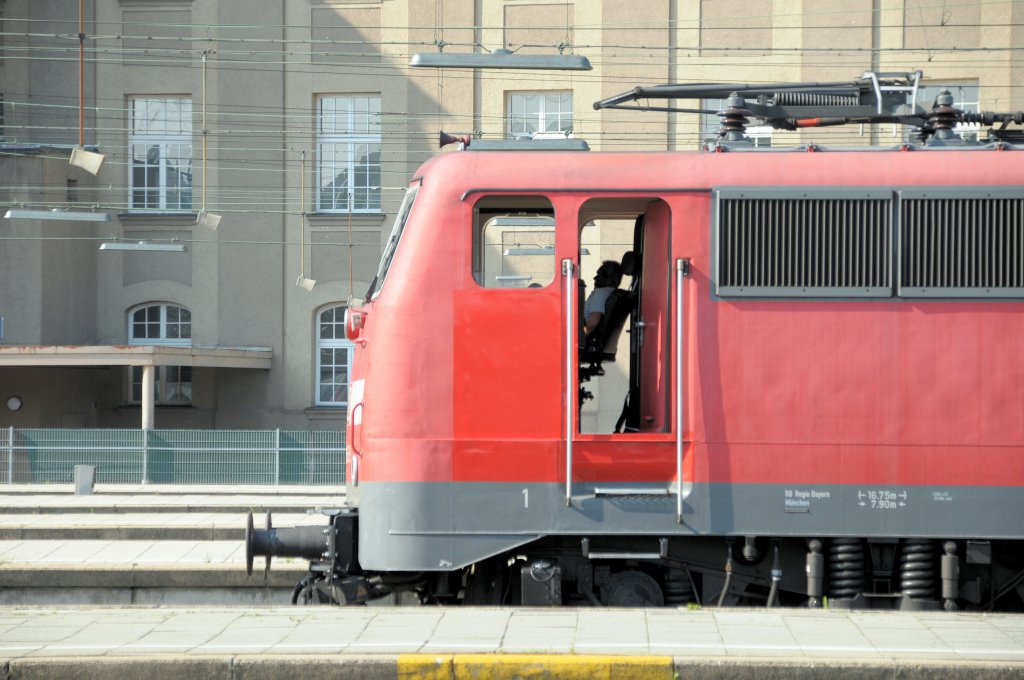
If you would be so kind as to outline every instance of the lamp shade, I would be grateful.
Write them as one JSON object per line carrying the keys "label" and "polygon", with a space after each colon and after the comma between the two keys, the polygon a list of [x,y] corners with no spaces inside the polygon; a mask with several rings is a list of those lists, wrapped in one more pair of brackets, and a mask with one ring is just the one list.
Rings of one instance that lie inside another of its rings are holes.
{"label": "lamp shade", "polygon": [[81,168],[94,175],[97,174],[104,160],[105,156],[99,153],[89,151],[81,147],[75,147],[72,151],[69,161],[70,165]]}
{"label": "lamp shade", "polygon": [[108,213],[90,212],[77,212],[55,209],[51,210],[9,209],[3,216],[7,219],[30,219],[64,221],[103,222],[111,221],[111,217]]}
{"label": "lamp shade", "polygon": [[104,242],[99,247],[100,250],[139,251],[168,252],[184,252],[188,250],[185,244],[177,243],[153,243],[145,241],[137,242]]}
{"label": "lamp shade", "polygon": [[413,54],[408,66],[430,68],[476,68],[542,70],[592,70],[592,66],[586,57],[575,55],[554,54],[550,55],[538,54],[519,54],[506,50],[499,49],[488,53],[454,53],[434,52]]}

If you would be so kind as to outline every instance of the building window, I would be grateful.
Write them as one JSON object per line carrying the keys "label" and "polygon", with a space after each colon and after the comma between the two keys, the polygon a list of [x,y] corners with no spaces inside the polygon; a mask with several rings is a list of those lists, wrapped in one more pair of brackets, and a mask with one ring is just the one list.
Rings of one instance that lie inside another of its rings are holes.
{"label": "building window", "polygon": [[[719,137],[718,133],[721,125],[721,119],[715,114],[701,113],[701,147],[714,145]],[[754,147],[766,148],[772,146],[772,127],[768,125],[751,125],[746,128],[745,134]],[[703,109],[711,111],[722,111],[726,106],[726,99],[704,99],[702,105]]]}
{"label": "building window", "polygon": [[316,207],[317,212],[379,212],[381,203],[381,98],[377,96],[332,96],[319,98],[317,120],[317,161],[318,187]]}
{"label": "building window", "polygon": [[[185,308],[170,304],[149,304],[129,311],[129,345],[160,345],[191,346],[191,312]],[[192,400],[192,368],[188,366],[174,367],[157,367],[154,384],[155,402],[162,404],[189,404]],[[132,367],[130,371],[130,400],[134,403],[142,402],[142,367]]]}
{"label": "building window", "polygon": [[507,102],[508,133],[511,138],[527,135],[535,137],[545,135],[569,136],[573,128],[573,97],[571,92],[521,92],[509,94]]}
{"label": "building window", "polygon": [[319,312],[317,323],[317,381],[316,406],[343,407],[347,405],[347,396],[353,348],[353,343],[346,339],[344,326],[345,306],[333,306]]}
{"label": "building window", "polygon": [[192,102],[186,98],[133,98],[130,102],[130,134],[129,145],[131,157],[129,175],[130,210],[145,210],[192,211]]}
{"label": "building window", "polygon": [[151,344],[191,346],[191,313],[186,309],[172,304],[160,304],[141,307],[131,311],[129,335],[130,344]]}

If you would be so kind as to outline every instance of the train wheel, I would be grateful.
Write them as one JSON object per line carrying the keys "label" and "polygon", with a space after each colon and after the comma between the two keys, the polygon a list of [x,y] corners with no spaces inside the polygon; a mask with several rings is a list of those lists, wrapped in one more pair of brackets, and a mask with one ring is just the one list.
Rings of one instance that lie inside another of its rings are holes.
{"label": "train wheel", "polygon": [[650,576],[640,571],[634,570],[612,573],[608,580],[601,588],[603,605],[617,607],[641,607],[664,606],[664,594],[658,583]]}
{"label": "train wheel", "polygon": [[498,605],[502,604],[507,574],[507,568],[504,563],[491,559],[474,565],[467,578],[463,603],[469,605]]}

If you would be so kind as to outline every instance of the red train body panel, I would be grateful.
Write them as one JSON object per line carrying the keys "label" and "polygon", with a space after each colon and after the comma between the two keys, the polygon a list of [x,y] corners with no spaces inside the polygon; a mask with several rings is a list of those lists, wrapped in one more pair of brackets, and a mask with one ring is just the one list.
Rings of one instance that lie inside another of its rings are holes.
{"label": "red train body panel", "polygon": [[[708,287],[711,186],[942,186],[966,176],[979,186],[1015,185],[1024,175],[1013,153],[960,153],[955,174],[932,153],[704,154],[493,154],[481,152],[443,155],[422,167],[423,186],[381,296],[368,305],[353,379],[367,378],[363,414],[361,481],[564,481],[561,450],[565,414],[561,296],[557,280],[544,291],[483,289],[472,279],[469,248],[472,200],[463,193],[484,187],[512,193],[552,191],[556,214],[571,223],[559,232],[556,259],[577,258],[575,207],[587,199],[628,188],[668,203],[673,214],[673,256],[690,258],[694,273],[687,291],[686,440],[708,448],[694,468],[699,478],[717,482],[800,481],[1024,485],[1024,359],[1018,349],[1024,334],[1024,304],[1019,302],[881,301],[713,301]],[[621,466],[601,465],[601,435],[579,438],[594,445],[594,460],[580,460],[580,479],[621,479]],[[953,451],[998,465],[965,465]],[[647,460],[650,471],[631,470],[642,479],[657,473],[657,461]],[[906,447],[930,446],[927,460]],[[657,445],[642,449],[644,458],[657,457]],[[515,447],[516,457],[501,456],[501,447]],[[692,195],[662,192],[695,187]],[[718,465],[712,450],[730,459]],[[878,455],[889,464],[866,464]],[[789,452],[775,461],[774,447]]]}
{"label": "red train body panel", "polygon": [[[1024,537],[1024,299],[943,296],[731,297],[716,292],[716,203],[727,189],[758,188],[792,198],[873,191],[899,198],[902,192],[981,196],[993,188],[1012,203],[1024,196],[1024,166],[1014,151],[978,150],[679,153],[465,152],[442,154],[419,168],[411,213],[369,299],[353,308],[361,315],[350,404],[350,494],[360,513],[360,561],[364,569],[387,572],[457,569],[547,537],[830,537],[891,541],[914,537],[984,541]],[[580,228],[595,215],[644,215],[643,288],[636,312],[643,320],[643,344],[630,359],[638,368],[639,431],[620,434],[579,431],[580,379],[574,358],[579,341]],[[473,236],[485,208],[504,199],[549,204],[554,217],[554,278],[540,289],[483,287]],[[1007,241],[1007,267],[1019,266],[1024,254]],[[601,487],[641,490],[602,497]],[[646,490],[662,490],[633,507]]]}

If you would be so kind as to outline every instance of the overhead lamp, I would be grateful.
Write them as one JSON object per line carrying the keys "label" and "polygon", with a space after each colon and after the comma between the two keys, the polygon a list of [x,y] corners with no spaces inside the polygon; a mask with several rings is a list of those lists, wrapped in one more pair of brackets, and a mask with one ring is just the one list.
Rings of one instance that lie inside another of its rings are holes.
{"label": "overhead lamp", "polygon": [[514,255],[533,256],[554,255],[554,246],[541,246],[539,247],[513,247],[507,248],[503,251],[503,255],[507,256]]}
{"label": "overhead lamp", "polygon": [[[554,246],[544,246],[522,247],[518,246],[506,248],[502,251],[504,256],[512,256],[516,255],[525,256],[535,256],[554,255]],[[590,250],[584,247],[580,249],[580,255],[590,255]]]}
{"label": "overhead lamp", "polygon": [[542,70],[593,70],[588,58],[578,55],[554,54],[550,55],[538,54],[518,54],[506,49],[497,49],[491,52],[475,53],[448,53],[440,52],[418,53],[411,56],[409,67],[440,68],[476,68]]}
{"label": "overhead lamp", "polygon": [[217,229],[222,218],[219,214],[210,212],[205,209],[203,209],[197,214],[196,225],[205,227],[211,230],[215,230]]}
{"label": "overhead lamp", "polygon": [[494,279],[501,284],[509,284],[514,285],[521,284],[525,285],[533,279],[533,275],[497,275]]}
{"label": "overhead lamp", "polygon": [[171,252],[186,252],[187,248],[185,244],[177,243],[154,243],[146,241],[140,241],[136,242],[104,242],[99,246],[99,250],[138,251]]}
{"label": "overhead lamp", "polygon": [[84,147],[78,146],[72,149],[71,155],[69,161],[70,165],[81,168],[94,175],[98,173],[99,169],[105,158],[103,154],[86,150]]}
{"label": "overhead lamp", "polygon": [[506,227],[510,226],[521,227],[553,227],[555,223],[554,217],[540,216],[524,216],[509,215],[491,218],[489,225]]}
{"label": "overhead lamp", "polygon": [[97,222],[107,222],[111,220],[111,216],[107,213],[91,212],[75,212],[57,209],[47,210],[8,209],[4,215],[5,219],[26,219],[72,221]]}
{"label": "overhead lamp", "polygon": [[296,286],[300,287],[310,293],[317,282],[312,279],[304,276],[305,266],[304,262],[305,248],[305,186],[304,182],[305,176],[305,152],[303,149],[300,153],[300,179],[299,183],[300,221],[300,273],[297,278],[296,282]]}
{"label": "overhead lamp", "polygon": [[197,216],[196,224],[203,226],[211,230],[216,230],[221,220],[221,215],[207,211],[207,191],[207,139],[208,135],[207,120],[207,66],[210,50],[203,50],[202,55],[202,176],[202,194],[202,207]]}
{"label": "overhead lamp", "polygon": [[85,55],[85,18],[84,3],[80,0],[79,5],[78,40],[79,44],[78,95],[78,144],[72,150],[69,160],[69,165],[81,168],[93,175],[97,174],[104,159],[104,155],[97,152],[89,151],[85,149],[84,125],[85,121],[85,79],[84,75]]}

